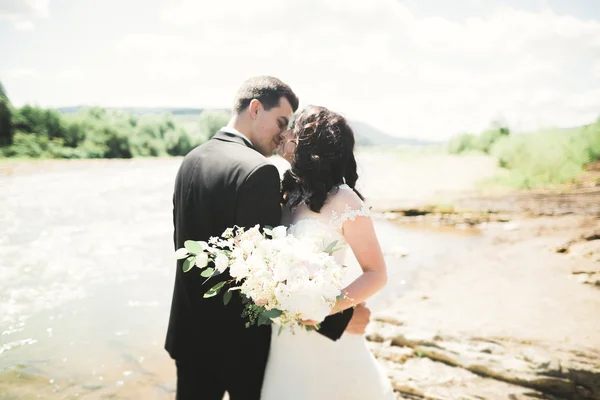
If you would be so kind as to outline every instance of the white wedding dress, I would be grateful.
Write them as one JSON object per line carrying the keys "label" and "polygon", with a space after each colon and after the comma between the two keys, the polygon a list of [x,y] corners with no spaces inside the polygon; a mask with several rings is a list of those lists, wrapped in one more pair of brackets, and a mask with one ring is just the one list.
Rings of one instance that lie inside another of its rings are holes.
{"label": "white wedding dress", "polygon": [[[395,398],[391,384],[384,370],[374,357],[368,348],[364,336],[344,333],[339,340],[333,341],[315,332],[308,332],[302,329],[284,330],[279,334],[279,326],[273,325],[270,353],[266,369],[262,392],[261,400],[391,400]],[[289,227],[288,231],[298,237],[306,235],[323,239],[324,248],[331,242],[345,243],[343,232],[344,223],[352,221],[358,216],[370,216],[369,210],[352,189],[346,185],[341,185],[338,190],[332,191],[320,213],[314,213],[304,204],[300,204],[293,212],[284,208],[282,224]],[[344,287],[363,273],[356,262],[345,264],[346,256],[353,256],[346,245],[343,250],[333,253],[338,263],[350,266],[345,270]]]}

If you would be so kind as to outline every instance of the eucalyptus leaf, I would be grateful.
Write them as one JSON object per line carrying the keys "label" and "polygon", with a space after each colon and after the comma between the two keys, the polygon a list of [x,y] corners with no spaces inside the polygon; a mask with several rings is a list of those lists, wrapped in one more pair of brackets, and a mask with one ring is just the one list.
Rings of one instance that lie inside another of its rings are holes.
{"label": "eucalyptus leaf", "polygon": [[187,272],[193,268],[195,264],[196,258],[195,256],[191,256],[184,261],[183,266],[182,268],[184,273]]}
{"label": "eucalyptus leaf", "polygon": [[334,253],[343,249],[346,247],[343,243],[337,245],[336,246],[332,251],[332,253]]}
{"label": "eucalyptus leaf", "polygon": [[264,316],[264,314],[259,314],[258,317],[258,326],[264,325],[268,325],[272,323],[271,319],[267,317]]}
{"label": "eucalyptus leaf", "polygon": [[205,242],[188,240],[184,242],[184,244],[185,248],[191,253],[195,255],[201,254],[207,246]]}
{"label": "eucalyptus leaf", "polygon": [[209,277],[213,274],[214,270],[214,268],[210,268],[210,267],[205,269],[201,272],[201,276],[204,277]]}
{"label": "eucalyptus leaf", "polygon": [[282,311],[277,309],[270,309],[272,310],[265,311],[260,314],[268,318],[276,318],[282,315]]}
{"label": "eucalyptus leaf", "polygon": [[206,298],[214,297],[214,296],[218,294],[224,285],[225,285],[226,281],[224,281],[216,284],[212,287],[205,293],[203,297]]}
{"label": "eucalyptus leaf", "polygon": [[[220,272],[217,270],[213,268],[209,268],[214,270],[214,272],[206,277],[208,278],[201,284],[206,284],[210,279],[218,276],[222,274],[222,272]],[[202,276],[204,276],[203,274]]]}
{"label": "eucalyptus leaf", "polygon": [[224,305],[227,305],[230,301],[232,297],[232,292],[228,291],[224,293],[223,300]]}
{"label": "eucalyptus leaf", "polygon": [[338,242],[337,240],[328,245],[324,252],[328,253],[332,253],[336,246]]}

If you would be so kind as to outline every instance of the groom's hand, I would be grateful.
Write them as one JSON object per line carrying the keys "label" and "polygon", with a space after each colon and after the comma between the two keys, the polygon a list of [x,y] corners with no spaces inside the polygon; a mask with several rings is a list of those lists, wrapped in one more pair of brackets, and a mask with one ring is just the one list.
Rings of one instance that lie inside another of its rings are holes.
{"label": "groom's hand", "polygon": [[347,333],[361,335],[365,334],[366,328],[370,320],[371,311],[366,305],[365,303],[360,303],[354,308],[354,312],[352,317],[345,331]]}

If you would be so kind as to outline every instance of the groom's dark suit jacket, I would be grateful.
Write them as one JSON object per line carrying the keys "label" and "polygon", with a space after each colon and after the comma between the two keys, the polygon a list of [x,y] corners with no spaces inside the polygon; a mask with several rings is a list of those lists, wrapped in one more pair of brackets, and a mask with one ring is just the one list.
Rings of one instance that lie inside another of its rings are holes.
{"label": "groom's dark suit jacket", "polygon": [[[221,131],[207,142],[191,151],[184,159],[176,177],[173,201],[174,241],[175,249],[183,247],[186,240],[207,240],[212,236],[220,236],[226,228],[235,226],[251,227],[257,224],[273,226],[279,225],[281,217],[280,198],[280,183],[278,170],[241,137]],[[206,299],[202,295],[217,282],[230,279],[228,273],[215,278],[204,285],[199,270],[195,268],[185,274],[182,270],[183,260],[179,260],[177,267],[171,311],[165,347],[171,356],[177,360],[189,357],[195,358],[211,350],[225,348],[235,343],[250,343],[256,340],[267,344],[265,349],[256,348],[257,352],[268,352],[268,344],[271,330],[268,326],[245,328],[241,314],[243,306],[236,293],[226,307],[223,303],[222,294]],[[352,315],[352,310],[328,318],[323,322],[320,333],[335,340],[341,336]],[[266,353],[261,359],[266,363]]]}

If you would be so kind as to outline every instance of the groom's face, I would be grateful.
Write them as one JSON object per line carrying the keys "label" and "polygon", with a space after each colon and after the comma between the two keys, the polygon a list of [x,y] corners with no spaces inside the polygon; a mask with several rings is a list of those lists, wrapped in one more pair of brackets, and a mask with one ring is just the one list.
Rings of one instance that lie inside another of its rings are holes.
{"label": "groom's face", "polygon": [[293,114],[293,110],[287,98],[283,97],[280,100],[279,105],[274,107],[269,110],[265,110],[262,104],[259,103],[253,125],[253,135],[252,142],[255,149],[265,156],[270,156],[278,148],[281,141],[281,134],[287,130],[288,124]]}

